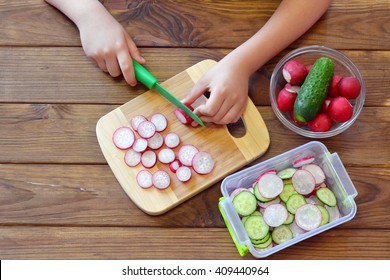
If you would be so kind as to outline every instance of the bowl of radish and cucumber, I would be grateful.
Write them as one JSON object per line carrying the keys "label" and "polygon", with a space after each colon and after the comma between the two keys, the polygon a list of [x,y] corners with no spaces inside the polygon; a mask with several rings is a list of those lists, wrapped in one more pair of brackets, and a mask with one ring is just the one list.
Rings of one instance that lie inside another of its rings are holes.
{"label": "bowl of radish and cucumber", "polygon": [[354,199],[357,194],[356,190],[336,152],[331,154],[321,142],[313,141],[306,144],[226,177],[222,182],[221,189],[223,196],[220,200],[219,207],[221,213],[239,252],[243,256],[249,252],[254,256],[260,258],[266,257],[283,249],[350,220],[355,216],[357,209]]}
{"label": "bowl of radish and cucumber", "polygon": [[357,119],[363,107],[365,96],[365,86],[364,81],[357,67],[349,58],[339,51],[323,46],[309,46],[296,49],[282,58],[273,71],[270,84],[270,97],[273,110],[281,122],[289,129],[303,136],[311,138],[325,138],[337,135],[350,127]]}

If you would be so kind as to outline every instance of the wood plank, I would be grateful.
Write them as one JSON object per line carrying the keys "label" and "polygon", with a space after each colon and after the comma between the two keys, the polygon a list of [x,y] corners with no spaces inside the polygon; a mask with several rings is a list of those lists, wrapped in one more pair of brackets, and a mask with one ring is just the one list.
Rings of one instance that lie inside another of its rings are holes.
{"label": "wood plank", "polygon": [[[2,227],[0,229],[0,259],[7,259],[142,259],[179,259],[183,260],[192,259],[255,259],[250,253],[244,257],[240,257],[226,229],[207,228],[203,229],[163,228],[117,228],[105,227],[101,228],[91,227],[86,228],[82,227],[71,228],[57,227]],[[320,260],[325,259],[338,260],[347,259],[351,260],[372,259],[388,259],[390,255],[389,230],[343,230],[333,229],[285,249],[267,258],[271,260],[276,259],[289,260],[293,259]],[[190,247],[187,241],[191,240]]]}
{"label": "wood plank", "polygon": [[[144,213],[133,203],[129,199],[118,183],[107,165],[13,164],[1,164],[0,169],[0,225],[52,225],[105,226],[176,227],[224,227],[224,223],[218,209],[218,200],[222,195],[220,190],[221,182],[219,182],[170,211],[158,217],[150,216]],[[358,192],[355,200],[358,208],[357,215],[350,221],[339,227],[345,229],[390,229],[388,198],[387,193],[388,186],[386,182],[390,175],[390,168],[364,167],[347,167],[346,168]]]}
{"label": "wood plank", "polygon": [[[275,0],[261,1],[260,5],[255,1],[222,1],[218,2],[202,1],[191,2],[185,1],[146,1],[130,4],[122,0],[103,2],[114,16],[127,30],[139,46],[196,47],[219,48],[234,48],[251,36],[262,26],[272,14],[280,2]],[[320,44],[340,49],[387,49],[390,44],[387,27],[389,20],[388,14],[390,9],[389,0],[381,1],[359,0],[352,3],[343,3],[333,2],[328,11],[313,28],[293,44],[294,47],[305,45]],[[0,0],[0,11],[2,15],[0,45],[29,45],[80,46],[77,28],[64,15],[43,1],[38,0],[14,1]],[[359,21],[354,20],[359,17]]]}
{"label": "wood plank", "polygon": [[[0,102],[45,103],[78,103],[123,104],[147,90],[146,86],[140,85],[133,88],[127,85],[121,76],[114,79],[104,73],[85,56],[81,48],[29,48],[1,47],[0,52]],[[184,49],[148,48],[142,50],[147,60],[148,69],[162,82],[181,72],[200,61],[207,59],[219,60],[230,51],[226,49]],[[388,79],[390,75],[390,51],[342,51],[351,58],[360,70],[366,84],[366,106],[390,106],[390,102],[383,92],[387,91]],[[275,64],[290,50],[285,50],[273,59],[253,75],[250,84],[250,96],[256,105],[269,105],[269,83]]]}

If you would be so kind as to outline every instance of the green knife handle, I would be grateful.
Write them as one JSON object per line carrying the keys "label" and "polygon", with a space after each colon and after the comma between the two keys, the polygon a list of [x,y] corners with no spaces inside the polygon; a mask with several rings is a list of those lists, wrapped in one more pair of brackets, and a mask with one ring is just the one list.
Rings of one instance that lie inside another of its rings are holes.
{"label": "green knife handle", "polygon": [[156,78],[143,66],[137,62],[138,61],[133,60],[133,64],[134,68],[135,76],[138,81],[142,83],[150,89],[158,82]]}

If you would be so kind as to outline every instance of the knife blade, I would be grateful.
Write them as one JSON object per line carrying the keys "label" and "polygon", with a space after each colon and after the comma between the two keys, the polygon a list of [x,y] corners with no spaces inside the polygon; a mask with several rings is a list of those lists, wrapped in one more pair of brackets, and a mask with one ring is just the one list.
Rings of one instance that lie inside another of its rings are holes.
{"label": "knife blade", "polygon": [[133,64],[134,68],[135,76],[138,81],[142,83],[150,89],[154,90],[160,94],[170,102],[177,107],[182,109],[186,113],[195,121],[201,126],[205,126],[202,120],[191,110],[176,97],[160,84],[159,84],[157,79],[143,66],[137,62],[138,61],[133,60]]}

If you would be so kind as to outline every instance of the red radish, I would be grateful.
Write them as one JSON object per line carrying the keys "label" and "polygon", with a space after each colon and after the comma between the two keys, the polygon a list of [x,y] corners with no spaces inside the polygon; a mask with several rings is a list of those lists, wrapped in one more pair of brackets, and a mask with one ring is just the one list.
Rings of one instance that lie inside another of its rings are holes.
{"label": "red radish", "polygon": [[316,186],[318,186],[322,184],[325,180],[325,175],[321,167],[315,164],[309,164],[301,167],[303,169],[310,172],[313,176],[314,177]]}
{"label": "red radish", "polygon": [[277,97],[277,105],[280,110],[284,112],[287,112],[293,109],[294,104],[297,94],[288,90],[285,88],[283,88],[279,93]]}
{"label": "red radish", "polygon": [[302,84],[306,77],[308,73],[306,67],[300,62],[296,60],[289,60],[283,67],[282,73],[286,81],[292,85],[298,85],[298,86],[302,85]]}
{"label": "red radish", "polygon": [[152,122],[148,121],[144,121],[140,123],[139,124],[137,130],[138,134],[143,138],[148,139],[155,135],[156,131],[156,127],[155,126]]}
{"label": "red radish", "polygon": [[180,143],[180,138],[178,134],[174,132],[171,132],[167,134],[164,139],[165,143],[166,146],[170,148],[176,148]]}
{"label": "red radish", "polygon": [[152,177],[152,173],[151,173],[147,170],[143,170],[139,171],[136,177],[137,182],[140,187],[145,189],[149,188],[153,186]]}
{"label": "red radish", "polygon": [[298,168],[304,165],[312,163],[315,159],[315,157],[313,156],[307,156],[300,158],[294,161],[293,162],[293,166],[294,168]]}
{"label": "red radish", "polygon": [[328,107],[328,113],[330,117],[330,118],[336,122],[341,123],[347,121],[352,117],[353,113],[353,108],[349,101],[345,98],[345,97],[341,96],[333,99],[330,103]]}
{"label": "red radish", "polygon": [[158,160],[162,163],[167,164],[173,162],[175,159],[175,154],[172,149],[168,148],[162,148],[158,153]]}
{"label": "red radish", "polygon": [[176,174],[177,179],[182,182],[186,182],[190,179],[192,175],[191,170],[188,166],[182,166],[177,169]]}
{"label": "red radish", "polygon": [[115,130],[112,137],[112,140],[115,146],[120,149],[124,150],[125,149],[129,149],[133,144],[135,140],[135,136],[134,133],[131,128],[126,126],[122,126]]}
{"label": "red radish", "polygon": [[158,189],[162,190],[168,188],[170,184],[170,177],[168,173],[162,170],[159,170],[154,173],[153,172],[152,179],[153,185]]}
{"label": "red radish", "polygon": [[270,169],[266,171],[261,173],[255,180],[256,181],[257,181],[264,175],[269,173],[276,174],[277,174],[277,170],[275,169]]}
{"label": "red radish", "polygon": [[265,198],[274,198],[278,196],[283,190],[284,185],[283,181],[280,177],[273,173],[267,173],[263,175],[262,175],[258,181],[258,189],[261,195]]}
{"label": "red radish", "polygon": [[162,135],[158,132],[156,132],[151,138],[147,139],[148,145],[148,147],[155,150],[161,148],[164,143],[164,139]]}
{"label": "red radish", "polygon": [[306,123],[300,122],[295,119],[294,112],[292,109],[289,113],[290,116],[292,121],[299,126],[304,126],[305,124]]}
{"label": "red radish", "polygon": [[[182,109],[180,108],[176,108],[175,113],[175,115],[180,122],[187,125],[187,124],[191,124],[192,120],[193,121],[191,117]],[[184,105],[190,109],[192,111],[195,109],[188,103],[184,103]]]}
{"label": "red radish", "polygon": [[147,140],[143,138],[137,138],[134,143],[132,147],[135,151],[140,152],[141,152],[145,151],[148,146],[148,140]]}
{"label": "red radish", "polygon": [[349,77],[345,77],[340,81],[339,88],[340,95],[348,99],[354,99],[358,97],[360,93],[361,89],[361,85],[359,81],[356,77],[351,76]]}
{"label": "red radish", "polygon": [[190,144],[186,144],[182,145],[178,152],[178,158],[179,160],[183,165],[190,166],[192,165],[192,160],[196,153],[200,152],[199,151],[196,147]]}
{"label": "red radish", "polygon": [[165,130],[167,127],[168,123],[166,118],[163,114],[159,113],[155,113],[155,114],[151,116],[150,121],[155,125],[156,129],[157,132],[161,132]]}
{"label": "red radish", "polygon": [[134,115],[136,116],[132,117],[130,123],[132,127],[136,132],[138,128],[138,125],[142,122],[147,120],[147,118],[145,116],[141,115]]}
{"label": "red radish", "polygon": [[296,210],[295,217],[295,221],[298,226],[304,230],[309,231],[319,227],[321,223],[322,219],[322,215],[320,210],[319,209],[319,208],[312,204],[306,204],[301,206]]}
{"label": "red radish", "polygon": [[318,113],[315,118],[311,120],[307,123],[309,129],[314,132],[324,132],[329,131],[332,126],[332,121],[328,114],[324,113]]}
{"label": "red radish", "polygon": [[294,188],[299,194],[306,195],[311,193],[314,189],[316,184],[315,183],[315,179],[313,175],[308,171],[307,170],[299,169],[294,174],[292,178],[292,184]]}
{"label": "red radish", "polygon": [[180,166],[182,166],[179,160],[175,159],[177,160],[172,161],[169,165],[169,168],[174,174]]}
{"label": "red radish", "polygon": [[272,227],[277,227],[281,225],[285,222],[288,217],[288,212],[285,206],[281,204],[272,204],[265,208],[265,210],[263,214],[263,216],[265,223]]}
{"label": "red radish", "polygon": [[328,91],[328,97],[338,97],[340,95],[339,88],[339,84],[343,76],[336,74],[332,76],[331,82]]}
{"label": "red radish", "polygon": [[202,151],[196,153],[193,157],[192,162],[192,166],[195,172],[203,175],[208,174],[213,170],[215,163],[210,154],[206,152]]}
{"label": "red radish", "polygon": [[301,87],[299,86],[292,86],[291,84],[287,83],[284,88],[288,91],[292,92],[293,93],[298,93]]}
{"label": "red radish", "polygon": [[125,162],[128,166],[133,167],[139,164],[141,160],[141,153],[136,151],[133,149],[128,149],[125,154],[124,158]]}
{"label": "red radish", "polygon": [[324,101],[320,110],[321,113],[327,113],[328,108],[330,103],[333,99],[334,98],[328,97],[324,100]]}
{"label": "red radish", "polygon": [[155,151],[147,150],[141,154],[141,164],[146,168],[151,168],[156,164],[157,158]]}

